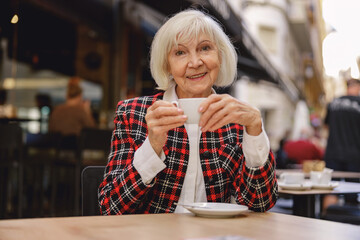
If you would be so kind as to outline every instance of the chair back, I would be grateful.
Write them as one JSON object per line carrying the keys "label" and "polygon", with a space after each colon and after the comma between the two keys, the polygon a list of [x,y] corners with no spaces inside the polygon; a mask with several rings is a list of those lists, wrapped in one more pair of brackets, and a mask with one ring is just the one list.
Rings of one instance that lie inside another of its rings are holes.
{"label": "chair back", "polygon": [[79,139],[79,149],[82,150],[101,150],[107,153],[109,152],[112,133],[112,130],[105,129],[89,128],[83,128],[81,132]]}
{"label": "chair back", "polygon": [[27,133],[26,136],[26,146],[28,147],[40,149],[45,149],[54,148],[58,149],[60,146],[61,134],[59,133],[53,133],[49,132],[51,133],[37,133],[39,134]]}
{"label": "chair back", "polygon": [[83,169],[81,176],[82,196],[82,216],[89,216],[100,215],[100,209],[98,201],[98,188],[102,181],[104,176],[105,166],[88,166]]}
{"label": "chair back", "polygon": [[22,131],[21,127],[17,124],[0,124],[0,149],[3,150],[13,151],[13,150],[21,148],[22,144]]}

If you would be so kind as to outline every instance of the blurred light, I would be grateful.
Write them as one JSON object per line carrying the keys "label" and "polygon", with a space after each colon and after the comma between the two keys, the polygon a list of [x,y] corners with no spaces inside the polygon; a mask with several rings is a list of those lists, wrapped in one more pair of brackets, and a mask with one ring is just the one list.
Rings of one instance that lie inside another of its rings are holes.
{"label": "blurred light", "polygon": [[336,0],[323,0],[323,17],[325,22],[330,25],[332,29],[336,29],[336,31],[329,34],[323,41],[323,64],[327,75],[335,77],[338,77],[340,70],[346,70],[351,67],[352,74],[358,74],[358,68],[354,68],[354,59],[360,55],[360,44],[358,44],[360,40],[360,33],[357,29],[357,24],[360,20],[360,15],[357,13],[360,8],[360,0],[344,0],[340,1]]}
{"label": "blurred light", "polygon": [[19,23],[18,22],[19,19],[17,14],[16,14],[12,17],[11,22],[13,24]]}
{"label": "blurred light", "polygon": [[9,89],[8,90],[16,88],[15,87],[16,83],[14,78],[5,78],[4,81],[3,85],[5,89]]}
{"label": "blurred light", "polygon": [[348,38],[343,34],[337,32],[333,32],[328,34],[323,41],[323,63],[325,71],[328,76],[338,77],[339,71],[342,70],[347,70],[352,65],[353,61],[359,53],[354,46],[350,43]]}
{"label": "blurred light", "polygon": [[29,121],[28,124],[28,132],[34,134],[36,134],[40,132],[40,123],[37,121]]}
{"label": "blurred light", "polygon": [[33,119],[35,120],[40,119],[41,116],[40,113],[39,109],[35,108],[30,108],[28,112],[28,115],[29,119]]}
{"label": "blurred light", "polygon": [[41,108],[41,115],[45,115],[46,116],[50,114],[50,108],[47,106],[45,106]]}

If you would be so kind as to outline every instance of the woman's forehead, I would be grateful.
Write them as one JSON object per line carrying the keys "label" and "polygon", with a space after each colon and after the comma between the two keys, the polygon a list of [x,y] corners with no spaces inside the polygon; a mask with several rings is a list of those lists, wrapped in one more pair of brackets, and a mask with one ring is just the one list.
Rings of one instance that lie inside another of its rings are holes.
{"label": "woman's forehead", "polygon": [[200,33],[196,35],[182,34],[181,33],[177,35],[176,39],[174,41],[173,46],[179,45],[180,44],[184,44],[184,45],[188,44],[192,42],[200,42],[206,40],[213,41],[213,38],[210,37],[210,34],[205,33],[201,32]]}

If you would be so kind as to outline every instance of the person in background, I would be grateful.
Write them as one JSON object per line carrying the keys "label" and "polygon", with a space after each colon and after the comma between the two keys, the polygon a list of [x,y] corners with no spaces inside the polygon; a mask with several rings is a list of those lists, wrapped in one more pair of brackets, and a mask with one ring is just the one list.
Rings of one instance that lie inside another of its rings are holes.
{"label": "person in background", "polygon": [[[200,202],[219,202],[230,203],[232,200],[238,204],[245,205],[254,211],[267,211],[277,202],[277,182],[275,174],[275,160],[263,124],[259,110],[226,94],[216,94],[212,86],[229,86],[236,77],[237,55],[233,46],[221,27],[214,19],[198,10],[186,10],[173,16],[157,31],[152,44],[150,66],[151,72],[161,92],[152,96],[146,96],[120,101],[117,106],[110,153],[103,180],[99,187],[99,204],[103,215],[142,213],[155,213],[188,212],[181,204]],[[201,98],[206,98],[200,105],[199,110],[202,114],[199,125],[185,123],[187,116],[171,102],[183,98]],[[199,142],[192,140],[200,138]]]}
{"label": "person in background", "polygon": [[[360,172],[360,80],[356,79],[349,79],[347,82],[347,94],[333,100],[327,107],[327,114],[324,122],[327,126],[329,131],[328,139],[325,154],[326,167],[339,171],[345,171]],[[337,196],[329,195],[324,198],[324,208],[339,201]],[[357,195],[346,195],[345,197],[347,202],[357,203]]]}
{"label": "person in background", "polygon": [[312,139],[314,138],[312,129],[302,129],[300,139],[294,140],[289,140],[284,143],[283,149],[286,153],[288,163],[293,164],[301,164],[306,160],[321,160],[323,159],[324,151],[319,146],[314,143]]}
{"label": "person in background", "polygon": [[356,171],[360,172],[360,94],[360,80],[356,79],[351,79],[347,81],[347,95],[335,99],[327,106],[327,114],[324,122],[328,127],[329,133],[325,155],[326,166],[335,170],[344,171]]}
{"label": "person in background", "polygon": [[11,104],[7,104],[7,91],[4,89],[0,88],[0,118],[12,118],[16,117],[16,109]]}
{"label": "person in background", "polygon": [[55,107],[50,116],[49,123],[49,132],[57,132],[65,136],[73,135],[78,136],[83,128],[88,127],[95,127],[95,121],[92,115],[90,105],[90,101],[83,101],[82,89],[80,85],[80,80],[78,77],[74,77],[69,80],[67,88],[66,102]]}
{"label": "person in background", "polygon": [[279,142],[279,146],[276,152],[275,151],[276,163],[276,168],[279,169],[283,169],[288,168],[288,161],[287,154],[284,150],[284,146],[287,141],[288,141],[290,134],[290,130],[286,130],[283,136]]}

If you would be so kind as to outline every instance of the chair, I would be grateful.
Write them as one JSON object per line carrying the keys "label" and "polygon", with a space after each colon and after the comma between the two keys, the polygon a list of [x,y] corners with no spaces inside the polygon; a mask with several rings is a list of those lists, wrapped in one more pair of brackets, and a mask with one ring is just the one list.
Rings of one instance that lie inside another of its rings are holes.
{"label": "chair", "polygon": [[[23,135],[21,127],[17,124],[0,124],[0,194],[0,218],[5,218],[10,216],[10,218],[13,213],[16,217],[20,218],[22,217],[23,183],[23,163],[22,159],[23,139]],[[12,192],[13,187],[17,190],[17,194],[14,195]],[[17,180],[14,185],[15,175]],[[12,210],[17,208],[16,213]],[[13,174],[16,172],[16,175]]]}
{"label": "chair", "polygon": [[58,141],[59,148],[58,146],[56,157],[52,164],[51,171],[51,179],[52,183],[51,194],[51,202],[50,211],[53,216],[69,216],[78,215],[78,213],[75,209],[74,200],[76,197],[77,189],[74,185],[74,183],[80,184],[80,174],[77,174],[78,164],[78,147],[79,137],[75,135],[64,135],[60,134]]}
{"label": "chair", "polygon": [[100,215],[100,211],[98,201],[98,188],[103,179],[104,176],[105,166],[88,166],[83,169],[81,176],[82,196],[82,215],[85,216],[89,216]]}
{"label": "chair", "polygon": [[[106,129],[88,128],[84,128],[81,132],[78,143],[78,160],[76,164],[75,175],[75,214],[78,215],[80,207],[79,208],[80,200],[80,176],[81,170],[84,166],[89,165],[84,163],[85,158],[85,154],[88,150],[102,153],[102,156],[100,158],[100,162],[98,161],[95,165],[105,165],[107,161],[107,156],[110,150],[110,146],[112,133],[112,130]],[[88,164],[91,165],[95,164]]]}
{"label": "chair", "polygon": [[106,154],[109,152],[110,148],[110,143],[112,134],[112,130],[107,129],[87,128],[83,128],[81,132],[78,143],[78,148],[80,157],[84,157],[82,155],[85,150],[95,150],[102,151]]}
{"label": "chair", "polygon": [[[50,206],[54,205],[53,201],[55,200],[52,195],[47,198],[46,190],[51,190],[56,191],[57,185],[57,177],[54,173],[55,169],[55,162],[58,157],[58,150],[60,146],[61,135],[58,133],[42,133],[36,134],[26,133],[26,161],[24,162],[25,170],[24,176],[26,185],[24,187],[27,192],[28,205],[27,209],[31,217],[44,216],[45,205],[46,199],[49,199]],[[54,214],[52,207],[50,210],[52,215]]]}
{"label": "chair", "polygon": [[326,213],[322,218],[322,219],[332,221],[346,223],[358,225],[360,225],[360,206],[356,205],[344,204],[346,205],[331,205],[326,209]]}

